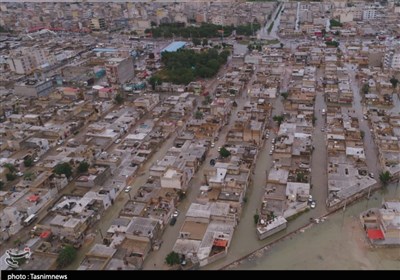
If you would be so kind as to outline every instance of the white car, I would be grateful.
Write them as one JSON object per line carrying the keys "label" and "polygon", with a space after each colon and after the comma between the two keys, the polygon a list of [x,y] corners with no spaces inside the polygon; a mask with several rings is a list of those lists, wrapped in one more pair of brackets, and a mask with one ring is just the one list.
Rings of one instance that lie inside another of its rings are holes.
{"label": "white car", "polygon": [[211,144],[211,148],[214,148],[215,147],[215,143],[213,141]]}
{"label": "white car", "polygon": [[175,210],[173,214],[173,217],[178,217],[179,215],[179,211],[177,210]]}
{"label": "white car", "polygon": [[119,139],[115,140],[115,144],[118,144],[122,141],[120,137]]}
{"label": "white car", "polygon": [[23,173],[22,172],[18,172],[15,174],[19,177],[23,176]]}
{"label": "white car", "polygon": [[316,201],[312,201],[310,205],[310,208],[313,209],[316,207]]}
{"label": "white car", "polygon": [[374,173],[370,172],[372,173],[369,173],[369,177],[372,178],[374,178]]}
{"label": "white car", "polygon": [[124,193],[129,193],[131,191],[132,187],[131,186],[127,186],[124,191],[126,192]]}
{"label": "white car", "polygon": [[270,150],[269,153],[269,155],[272,155],[273,154],[273,150]]}

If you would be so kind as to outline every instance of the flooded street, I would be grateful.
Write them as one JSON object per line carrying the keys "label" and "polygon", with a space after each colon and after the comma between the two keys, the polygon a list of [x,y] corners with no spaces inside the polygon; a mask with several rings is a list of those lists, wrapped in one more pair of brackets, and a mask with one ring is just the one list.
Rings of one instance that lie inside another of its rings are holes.
{"label": "flooded street", "polygon": [[359,202],[347,208],[345,212],[341,210],[328,217],[326,221],[318,224],[313,225],[304,231],[278,242],[262,252],[258,252],[253,256],[244,260],[239,264],[232,265],[227,269],[252,269],[256,270],[261,269],[375,269],[399,269],[400,257],[400,248],[370,248],[364,234],[358,217],[361,212],[372,207],[380,207],[383,198],[391,199],[396,198],[400,198],[400,186],[397,184],[389,186],[386,190],[376,192],[372,195],[370,200],[363,199]]}

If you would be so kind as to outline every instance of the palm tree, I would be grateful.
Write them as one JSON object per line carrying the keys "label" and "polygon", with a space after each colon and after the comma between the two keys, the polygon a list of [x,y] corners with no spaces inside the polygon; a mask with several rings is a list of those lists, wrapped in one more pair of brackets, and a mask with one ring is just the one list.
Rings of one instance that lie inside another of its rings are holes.
{"label": "palm tree", "polygon": [[388,186],[387,185],[392,178],[392,177],[389,171],[384,171],[386,172],[382,172],[379,176],[380,181],[381,181],[384,186]]}

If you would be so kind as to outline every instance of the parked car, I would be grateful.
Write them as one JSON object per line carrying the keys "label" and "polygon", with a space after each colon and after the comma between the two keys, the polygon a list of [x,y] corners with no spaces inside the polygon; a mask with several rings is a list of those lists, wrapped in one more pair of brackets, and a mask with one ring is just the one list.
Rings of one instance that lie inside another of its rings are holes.
{"label": "parked car", "polygon": [[374,173],[370,172],[372,173],[369,173],[369,177],[372,178],[374,178]]}
{"label": "parked car", "polygon": [[120,137],[119,139],[115,140],[115,144],[118,144],[122,141]]}
{"label": "parked car", "polygon": [[316,207],[316,201],[312,201],[310,205],[310,208],[313,209]]}
{"label": "parked car", "polygon": [[175,224],[177,220],[177,218],[176,217],[172,217],[171,221],[170,219],[170,224],[171,226],[175,225]]}
{"label": "parked car", "polygon": [[177,210],[175,210],[173,214],[173,217],[178,217],[179,215],[179,211]]}
{"label": "parked car", "polygon": [[132,188],[131,186],[127,186],[124,190],[126,193],[130,192]]}

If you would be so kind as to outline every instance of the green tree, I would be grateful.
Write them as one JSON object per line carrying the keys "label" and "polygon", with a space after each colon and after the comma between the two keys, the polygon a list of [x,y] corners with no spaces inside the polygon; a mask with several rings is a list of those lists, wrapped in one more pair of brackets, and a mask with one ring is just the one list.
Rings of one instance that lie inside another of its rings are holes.
{"label": "green tree", "polygon": [[390,80],[390,84],[391,83],[393,88],[395,89],[397,86],[399,82],[399,80],[394,77],[393,76]]}
{"label": "green tree", "polygon": [[180,259],[179,254],[173,251],[171,252],[166,256],[165,261],[169,266],[174,266],[172,265],[178,264],[180,263]]}
{"label": "green tree", "polygon": [[312,117],[312,123],[314,126],[317,120],[317,118],[314,114]]}
{"label": "green tree", "polygon": [[259,219],[259,214],[254,214],[253,218],[254,220],[254,222],[257,226]]}
{"label": "green tree", "polygon": [[379,178],[383,185],[385,186],[389,183],[392,178],[392,177],[389,171],[385,171],[385,172],[380,173]]}
{"label": "green tree", "polygon": [[10,173],[14,173],[16,172],[16,168],[13,164],[7,163],[3,165],[5,166],[4,167],[8,169]]}
{"label": "green tree", "polygon": [[82,163],[81,161],[77,168],[77,171],[80,173],[84,173],[88,171],[90,165],[86,161],[82,161]]}
{"label": "green tree", "polygon": [[202,102],[202,104],[206,106],[207,105],[211,104],[212,103],[212,99],[210,95],[207,95]]}
{"label": "green tree", "polygon": [[155,90],[157,85],[161,85],[162,81],[162,79],[158,76],[157,75],[153,75],[153,76],[149,78],[149,82],[152,87],[153,90]]}
{"label": "green tree", "polygon": [[360,132],[360,135],[363,140],[365,136],[365,133],[362,129]]}
{"label": "green tree", "polygon": [[234,89],[230,89],[229,91],[230,95],[236,95],[236,92],[238,92]]}
{"label": "green tree", "polygon": [[7,173],[6,176],[7,181],[12,181],[16,179],[16,177],[15,173]]}
{"label": "green tree", "polygon": [[201,40],[198,38],[193,38],[192,41],[193,45],[196,46],[201,45]]}
{"label": "green tree", "polygon": [[361,91],[364,95],[368,94],[370,89],[370,87],[368,83],[364,83],[366,84],[363,84]]}
{"label": "green tree", "polygon": [[288,97],[289,95],[289,93],[288,92],[282,92],[281,95],[285,101]]}
{"label": "green tree", "polygon": [[60,163],[56,165],[53,171],[57,174],[59,175],[64,174],[68,179],[72,174],[72,168],[70,164],[66,162],[62,163]]}
{"label": "green tree", "polygon": [[277,123],[279,127],[284,120],[284,116],[282,115],[275,115],[274,117],[273,115],[273,119],[276,123],[277,121]]}
{"label": "green tree", "polygon": [[114,103],[121,105],[119,104],[123,104],[124,100],[123,94],[122,93],[118,93],[115,97],[114,101],[116,102]]}
{"label": "green tree", "polygon": [[34,180],[35,174],[32,172],[26,172],[23,177],[25,179],[23,180],[32,181],[33,178]]}
{"label": "green tree", "polygon": [[194,115],[194,118],[199,120],[200,119],[204,118],[203,117],[203,112],[199,111],[196,111]]}
{"label": "green tree", "polygon": [[4,187],[5,183],[4,182],[0,180],[0,190]]}
{"label": "green tree", "polygon": [[24,159],[24,166],[27,167],[31,167],[33,164],[33,160],[31,156],[30,156]]}
{"label": "green tree", "polygon": [[330,26],[333,27],[341,27],[344,25],[338,21],[334,19],[331,19],[330,22]]}
{"label": "green tree", "polygon": [[57,264],[58,268],[63,268],[67,266],[73,262],[76,259],[77,253],[76,249],[72,246],[70,245],[66,245],[60,252],[57,258]]}
{"label": "green tree", "polygon": [[204,38],[202,41],[202,45],[205,46],[209,45],[208,44],[208,42],[207,38]]}
{"label": "green tree", "polygon": [[301,183],[305,182],[305,174],[302,172],[298,172],[300,173],[297,173],[296,177],[296,181]]}
{"label": "green tree", "polygon": [[219,152],[219,153],[222,158],[226,158],[230,156],[231,155],[230,151],[229,151],[224,147],[222,147]]}

